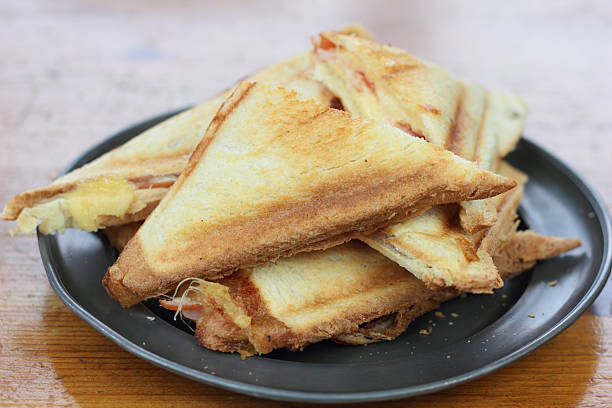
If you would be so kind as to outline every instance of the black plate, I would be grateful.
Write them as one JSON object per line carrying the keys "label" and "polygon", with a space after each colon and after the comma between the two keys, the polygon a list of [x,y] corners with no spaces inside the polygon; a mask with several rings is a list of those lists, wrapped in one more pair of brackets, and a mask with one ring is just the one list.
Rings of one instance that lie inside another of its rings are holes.
{"label": "black plate", "polygon": [[[301,352],[278,351],[263,357],[253,357],[242,361],[238,355],[218,353],[200,347],[183,323],[175,321],[148,303],[124,310],[106,295],[100,280],[117,255],[102,234],[71,230],[56,236],[38,235],[40,252],[51,285],[67,306],[96,329],[130,352],[159,366],[189,378],[245,394],[281,400],[320,402],[351,402],[394,399],[437,391],[485,375],[527,354],[562,331],[578,318],[593,301],[605,284],[611,265],[611,223],[603,202],[572,170],[533,143],[523,139],[508,160],[531,177],[520,210],[523,222],[539,233],[582,239],[583,246],[563,256],[538,264],[534,270],[510,281],[493,295],[473,295],[445,303],[440,310],[448,317],[439,318],[430,313],[416,320],[404,335],[392,342],[356,347],[343,346],[328,342],[316,344]],[[171,115],[167,113],[121,132],[88,151],[66,170],[78,167],[131,138]],[[430,335],[422,335],[417,332],[429,326],[434,327]],[[552,279],[559,282],[554,288],[547,284]]]}

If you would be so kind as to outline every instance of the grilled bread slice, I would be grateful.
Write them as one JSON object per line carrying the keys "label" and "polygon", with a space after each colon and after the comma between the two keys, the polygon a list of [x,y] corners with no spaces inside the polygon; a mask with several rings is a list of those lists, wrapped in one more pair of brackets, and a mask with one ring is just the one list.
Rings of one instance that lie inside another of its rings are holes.
{"label": "grilled bread slice", "polygon": [[[309,344],[343,334],[356,332],[360,325],[376,318],[408,307],[417,300],[425,301],[428,293],[421,282],[401,267],[358,241],[349,242],[323,251],[306,252],[252,268],[242,270],[216,282],[200,280],[193,282],[187,296],[193,309],[200,313],[190,316],[196,320],[197,326],[195,334],[201,344],[208,348],[226,352],[238,352],[244,356],[268,353],[277,348],[299,349]],[[171,303],[166,301],[161,304],[171,308]]]}
{"label": "grilled bread slice", "polygon": [[[18,226],[13,232],[20,233],[35,233],[37,226],[42,233],[54,233],[72,227],[92,231],[109,226],[118,225],[144,219],[155,207],[186,166],[187,160],[205,133],[207,127],[222,103],[230,95],[228,91],[212,99],[175,116],[148,130],[118,148],[107,153],[92,162],[57,179],[49,186],[28,191],[12,198],[5,207],[1,217],[6,220],[17,220]],[[305,98],[314,99],[322,103],[330,104],[334,96],[308,73],[312,71],[310,58],[305,53],[251,76],[253,80],[272,83],[298,90]]]}
{"label": "grilled bread slice", "polygon": [[239,268],[252,266],[305,250],[320,249],[344,242],[358,234],[389,224],[437,204],[494,196],[515,187],[516,182],[483,170],[449,152],[383,123],[358,118],[316,102],[300,100],[296,92],[261,84],[246,82],[240,84],[220,109],[178,180],[126,247],[103,280],[111,296],[127,306],[169,290],[185,277],[219,278]]}
{"label": "grilled bread slice", "polygon": [[[531,230],[514,232],[492,257],[501,276],[505,280],[510,279],[532,268],[539,261],[555,257],[582,245],[579,240],[540,235]],[[345,344],[354,345],[366,344],[384,340],[393,340],[404,332],[412,321],[423,314],[438,308],[440,304],[457,296],[460,292],[443,292],[429,291],[430,295],[424,301],[417,297],[413,305],[389,315],[376,319],[361,326],[358,331],[337,337],[335,341]]]}
{"label": "grilled bread slice", "polygon": [[[509,279],[511,270],[510,265],[514,262],[513,270],[519,271],[530,269],[538,259],[546,259],[570,250],[567,246],[579,244],[578,240],[560,239],[556,241],[551,237],[534,236],[534,244],[526,248],[517,247],[517,243],[524,243],[531,235],[526,232],[521,232],[521,240],[515,237],[517,210],[523,194],[523,186],[527,179],[523,173],[503,161],[500,165],[500,173],[517,181],[519,185],[510,191],[495,197],[498,214],[496,224],[487,230],[468,236],[454,228],[458,223],[458,207],[454,205],[436,207],[412,219],[416,224],[428,222],[431,212],[442,212],[441,217],[444,221],[443,226],[438,225],[439,219],[435,219],[430,224],[422,225],[420,233],[412,231],[412,239],[407,241],[414,245],[429,246],[433,245],[438,256],[443,255],[442,262],[446,262],[445,273],[454,276],[467,269],[469,271],[480,267],[485,268],[492,261],[496,269],[485,270],[496,282],[497,272],[502,279]],[[105,232],[113,246],[120,252],[142,223],[138,222],[116,227],[106,228]],[[387,238],[388,242],[384,244],[390,249],[378,251],[393,259],[399,250],[393,247],[394,240]],[[423,251],[425,260],[435,258],[436,254]],[[452,266],[453,253],[462,262]],[[380,233],[394,229],[392,226],[382,229]],[[486,262],[480,262],[478,254],[484,258]],[[513,239],[514,244],[507,244],[508,239]],[[433,262],[436,266],[440,263],[439,259]],[[504,269],[498,271],[500,264]],[[547,245],[542,245],[545,238]],[[553,252],[556,247],[558,253]],[[475,288],[471,285],[470,290]]]}
{"label": "grilled bread slice", "polygon": [[[363,344],[383,340],[391,340],[401,334],[413,319],[438,307],[441,303],[459,295],[460,291],[432,291],[407,271],[385,257],[357,241],[352,241],[326,250],[303,253],[253,268],[248,268],[215,282],[192,280],[184,296],[159,301],[163,306],[173,310],[189,309],[184,316],[196,321],[196,337],[203,346],[223,352],[238,352],[244,357],[256,354],[264,354],[278,348],[301,349],[309,344],[330,338],[346,344]],[[558,255],[561,248],[566,251],[578,245],[578,241],[546,237],[529,232],[530,239],[526,241],[524,233],[515,234],[505,245],[512,249],[506,252],[511,258],[495,258],[506,279],[517,275],[516,260],[524,256],[529,250],[525,244],[538,242],[537,256],[541,259]]]}
{"label": "grilled bread slice", "polygon": [[[72,227],[91,231],[110,226],[121,225],[146,218],[163,197],[185,167],[189,157],[202,137],[221,104],[230,94],[226,91],[208,101],[179,114],[144,132],[123,145],[105,154],[92,162],[57,179],[51,185],[25,192],[14,197],[6,205],[1,216],[4,220],[17,220],[18,227],[10,233],[34,233],[37,227],[41,233],[54,233]],[[339,107],[338,99],[324,86],[313,78],[313,66],[307,51],[293,58],[270,67],[250,77],[251,81],[265,82],[297,91],[306,98]],[[370,33],[359,25],[349,25],[337,32],[371,39]]]}
{"label": "grilled bread slice", "polygon": [[[221,104],[230,94],[226,91],[208,101],[175,116],[142,133],[125,144],[105,154],[92,162],[57,179],[51,185],[27,191],[12,198],[6,205],[1,215],[4,220],[17,220],[18,227],[10,233],[33,234],[38,226],[40,233],[51,234],[72,227],[91,231],[110,226],[121,225],[146,218],[155,207],[184,169],[189,157],[202,137]],[[313,65],[307,52],[283,62],[272,66],[250,77],[250,81],[265,82],[297,91],[306,98],[339,107],[338,99],[324,86],[313,78]],[[372,35],[360,25],[349,25],[336,32],[368,38]]]}
{"label": "grilled bread slice", "polygon": [[[414,57],[401,49],[376,43],[370,40],[336,33],[323,33],[314,42],[313,59],[315,63],[315,78],[323,82],[341,101],[347,111],[354,115],[385,121],[413,135],[450,150],[462,157],[475,162],[478,166],[493,171],[497,168],[499,159],[512,150],[520,137],[526,113],[526,106],[520,98],[504,92],[489,92],[477,85],[464,83],[445,70],[433,64]],[[495,223],[495,205],[489,201],[471,201],[462,205],[461,224],[470,234]]]}
{"label": "grilled bread slice", "polygon": [[501,240],[513,226],[516,212],[523,194],[523,186],[526,181],[525,175],[504,162],[498,170],[501,174],[516,180],[519,185],[512,190],[491,199],[496,212],[496,225],[473,234],[466,233],[460,225],[460,207],[456,204],[434,207],[420,215],[396,224],[390,225],[368,235],[363,235],[358,238],[399,264],[414,274],[431,289],[453,289],[475,293],[489,293],[503,284],[491,256],[496,250]]}
{"label": "grilled bread slice", "polygon": [[578,247],[581,245],[581,241],[576,239],[560,238],[541,235],[529,230],[524,231],[517,231],[508,242],[503,244],[493,257],[494,262],[498,267],[500,274],[506,279],[512,278],[524,271],[532,268],[540,260],[552,258]]}

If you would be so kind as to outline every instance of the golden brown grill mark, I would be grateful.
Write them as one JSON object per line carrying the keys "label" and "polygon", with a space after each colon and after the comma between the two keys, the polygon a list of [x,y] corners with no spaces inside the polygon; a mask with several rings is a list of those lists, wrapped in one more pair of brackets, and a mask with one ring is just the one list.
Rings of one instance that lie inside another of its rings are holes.
{"label": "golden brown grill mark", "polygon": [[[471,262],[478,261],[479,259],[476,252],[476,248],[473,242],[466,237],[463,236],[463,229],[462,229],[459,215],[460,211],[460,206],[457,204],[449,204],[440,206],[443,214],[441,218],[446,230],[451,232],[455,232],[455,234],[449,234],[455,241],[467,260]],[[458,236],[456,233],[462,234]]]}
{"label": "golden brown grill mark", "polygon": [[472,155],[472,159],[475,163],[479,163],[480,159],[479,153],[481,144],[484,142],[484,130],[488,115],[489,105],[489,96],[488,92],[485,92],[484,97],[484,103],[483,112],[478,131],[476,141],[474,148],[474,151]]}
{"label": "golden brown grill mark", "polygon": [[447,138],[445,149],[446,149],[458,155],[461,150],[462,146],[465,141],[463,137],[464,134],[461,122],[466,113],[465,108],[466,89],[464,85],[461,85],[461,89],[453,119],[452,126],[450,130],[448,140]]}
{"label": "golden brown grill mark", "polygon": [[370,93],[376,94],[376,88],[374,83],[367,78],[364,72],[360,71],[356,71],[355,73],[360,83],[364,85],[372,92]]}
{"label": "golden brown grill mark", "polygon": [[428,112],[432,113],[436,115],[440,115],[440,110],[431,105],[427,104],[418,104],[416,105]]}
{"label": "golden brown grill mark", "polygon": [[282,322],[271,315],[267,306],[260,294],[259,290],[250,279],[251,272],[246,270],[241,270],[219,281],[219,283],[229,287],[230,295],[235,302],[243,307],[246,313],[251,319],[251,341],[257,352],[264,353],[268,353],[274,349],[293,343],[290,341],[296,337],[291,329]]}

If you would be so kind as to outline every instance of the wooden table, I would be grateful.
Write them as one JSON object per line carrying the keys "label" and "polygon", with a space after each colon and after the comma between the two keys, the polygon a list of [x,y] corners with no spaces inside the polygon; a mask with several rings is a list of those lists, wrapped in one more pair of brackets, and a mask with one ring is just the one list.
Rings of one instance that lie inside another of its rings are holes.
{"label": "wooden table", "polygon": [[[0,2],[0,204],[24,189],[46,184],[83,150],[129,124],[155,114],[203,100],[247,74],[306,49],[309,35],[350,22],[362,22],[382,41],[391,42],[438,63],[465,77],[522,94],[531,107],[525,134],[558,155],[587,178],[612,206],[612,52],[612,9],[607,2],[478,2],[304,2],[299,4],[275,2],[196,2],[69,0],[59,2],[39,1]],[[123,351],[70,312],[55,295],[46,280],[34,237],[8,238],[9,222],[0,224],[0,405],[34,406],[51,405],[131,407],[158,404],[164,406],[296,406],[254,399],[193,382],[158,368]],[[612,289],[610,284],[592,308],[569,329],[527,357],[485,378],[436,394],[375,406],[499,407],[504,406],[610,406],[612,390]]]}

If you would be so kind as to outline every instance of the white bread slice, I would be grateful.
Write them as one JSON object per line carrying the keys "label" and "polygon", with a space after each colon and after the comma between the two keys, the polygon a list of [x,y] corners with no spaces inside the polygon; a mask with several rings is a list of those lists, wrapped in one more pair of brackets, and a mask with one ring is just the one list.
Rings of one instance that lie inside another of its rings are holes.
{"label": "white bread slice", "polygon": [[302,101],[295,92],[262,84],[241,83],[219,111],[177,182],[128,244],[105,277],[104,283],[111,296],[127,306],[169,290],[186,277],[219,278],[241,268],[255,265],[306,250],[326,248],[343,242],[357,235],[397,221],[437,204],[494,196],[516,186],[514,181],[477,168],[471,163],[441,148],[406,134],[391,125],[358,118],[314,101]]}
{"label": "white bread slice", "polygon": [[[38,225],[40,233],[51,234],[71,227],[91,230],[120,225],[144,219],[156,206],[185,167],[189,157],[202,137],[221,104],[230,95],[228,90],[219,95],[163,122],[144,132],[123,145],[105,154],[92,162],[61,177],[48,186],[27,191],[12,198],[5,206],[0,218],[7,220],[17,220],[18,227],[10,233],[30,234],[35,232]],[[257,74],[250,76],[248,80],[269,83],[298,91],[305,99],[313,99],[326,104],[337,106],[339,101],[327,88],[313,78],[313,65],[307,52],[267,68]],[[337,31],[342,33],[371,39],[371,34],[360,25],[349,25]]]}
{"label": "white bread slice", "polygon": [[503,283],[499,275],[491,256],[496,250],[500,242],[513,226],[519,204],[523,194],[523,188],[526,178],[521,172],[504,163],[499,170],[500,174],[514,179],[519,184],[514,189],[491,199],[496,211],[496,222],[494,226],[473,234],[466,233],[462,228],[459,221],[460,207],[456,204],[434,207],[422,214],[399,223],[385,227],[371,234],[358,238],[410,271],[432,289],[452,289],[476,293],[491,293],[493,289],[501,287]]}
{"label": "white bread slice", "polygon": [[196,336],[202,345],[215,350],[229,352],[239,352],[243,357],[255,354],[264,354],[278,348],[300,349],[309,344],[343,334],[357,331],[361,324],[403,308],[408,308],[412,303],[425,300],[430,293],[419,280],[398,265],[358,241],[353,241],[322,251],[306,252],[253,268],[244,269],[216,282],[198,280],[187,295],[191,301],[202,305],[198,315],[193,316],[197,322]]}
{"label": "white bread slice", "polygon": [[[256,354],[264,354],[278,348],[300,349],[312,343],[331,338],[345,344],[364,344],[382,340],[392,340],[404,332],[412,320],[460,294],[460,291],[432,291],[407,271],[375,251],[355,241],[324,250],[304,253],[253,268],[245,269],[216,282],[197,280],[191,283],[191,288],[185,295],[184,303],[189,302],[189,317],[196,322],[196,337],[203,346],[223,352],[238,352],[244,357]],[[494,260],[506,280],[531,267],[520,260],[549,258],[576,247],[580,241],[542,236],[529,231],[512,234]],[[171,300],[161,300],[162,305],[179,308],[181,296]],[[529,249],[534,244],[537,250]]]}
{"label": "white bread slice", "polygon": [[[125,144],[103,155],[92,162],[57,179],[49,186],[28,191],[13,197],[6,205],[1,217],[6,220],[17,220],[18,226],[12,233],[30,234],[35,232],[37,227],[42,233],[49,234],[73,227],[91,231],[106,227],[144,219],[155,207],[185,167],[189,157],[205,133],[207,127],[222,103],[230,95],[229,91],[175,116],[142,133]],[[306,98],[314,99],[322,103],[330,103],[334,96],[308,73],[311,68],[309,57],[305,53],[273,66],[251,77],[255,80],[272,83],[297,90]]]}
{"label": "white bread slice", "polygon": [[[315,47],[312,56],[315,63],[315,78],[321,81],[340,98],[346,110],[354,115],[385,121],[407,132],[450,150],[462,157],[475,162],[479,167],[493,171],[497,168],[500,158],[512,150],[520,137],[526,114],[526,104],[515,95],[502,92],[489,92],[477,85],[462,82],[445,70],[429,62],[419,59],[396,47],[379,44],[368,39],[335,33],[323,33],[313,42]],[[465,230],[471,233],[490,226],[495,222],[495,208],[491,201],[472,201],[462,204],[461,222]]]}
{"label": "white bread slice", "polygon": [[[571,250],[581,245],[580,241],[575,239],[546,236],[528,230],[511,233],[493,256],[493,260],[503,281],[517,276],[535,266],[536,262],[554,257]],[[430,296],[424,300],[420,297],[415,297],[415,302],[409,308],[405,308],[389,315],[381,317],[361,326],[357,331],[339,336],[333,340],[340,343],[350,345],[363,345],[383,340],[388,341],[393,340],[405,331],[413,320],[425,313],[438,308],[440,304],[457,296],[459,292],[430,292]]]}

